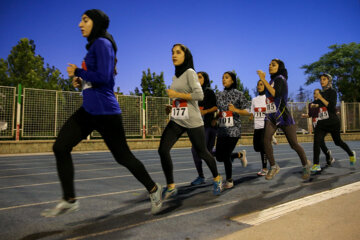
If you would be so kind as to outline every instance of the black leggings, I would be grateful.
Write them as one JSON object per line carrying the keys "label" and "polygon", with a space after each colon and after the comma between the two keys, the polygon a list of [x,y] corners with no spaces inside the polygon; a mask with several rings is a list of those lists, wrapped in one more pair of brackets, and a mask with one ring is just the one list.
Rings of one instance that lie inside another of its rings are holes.
{"label": "black leggings", "polygon": [[97,130],[100,133],[115,159],[118,163],[126,167],[146,188],[149,192],[154,188],[155,184],[149,175],[144,166],[132,153],[129,148],[126,141],[125,134],[122,123],[122,118],[121,114],[115,115],[92,115],[88,113],[81,107],[67,120],[61,129],[54,145],[53,144],[53,149],[56,159],[57,169],[63,192],[63,199],[68,200],[75,197],[74,182],[74,169],[71,154],[72,149],[83,139],[85,139],[93,130]]}
{"label": "black leggings", "polygon": [[320,147],[324,152],[323,148],[325,144],[325,143],[324,139],[327,133],[330,133],[335,144],[336,145],[340,147],[345,151],[346,151],[349,156],[353,156],[352,152],[346,143],[341,139],[340,130],[340,121],[337,121],[337,122],[330,126],[322,126],[322,125],[318,123],[315,129],[314,134],[313,156],[313,163],[315,164],[319,164]]}
{"label": "black leggings", "polygon": [[253,143],[254,149],[256,152],[260,152],[262,163],[262,168],[267,168],[267,160],[264,148],[264,140],[265,128],[260,128],[262,129],[256,129],[254,130]]}
{"label": "black leggings", "polygon": [[189,138],[199,157],[205,161],[211,171],[214,178],[218,176],[218,173],[215,159],[207,149],[205,139],[205,132],[203,126],[195,128],[186,128],[179,125],[173,121],[170,121],[166,127],[162,135],[159,148],[158,150],[161,160],[162,167],[165,175],[167,184],[174,184],[173,173],[173,166],[170,154],[170,150],[184,132],[187,132]]}
{"label": "black leggings", "polygon": [[226,176],[226,180],[231,181],[232,181],[232,160],[231,162],[232,151],[234,150],[239,139],[239,137],[219,137],[218,135],[216,146],[216,157],[217,161],[225,163],[224,164]]}
{"label": "black leggings", "polygon": [[264,122],[266,123],[265,124],[264,146],[266,156],[269,160],[271,166],[275,166],[275,160],[273,155],[272,138],[273,135],[278,127],[280,127],[283,131],[289,143],[291,148],[295,150],[300,158],[303,166],[307,165],[307,159],[306,155],[302,146],[298,143],[296,133],[296,126],[295,124],[287,126],[277,126],[270,121],[268,120]]}

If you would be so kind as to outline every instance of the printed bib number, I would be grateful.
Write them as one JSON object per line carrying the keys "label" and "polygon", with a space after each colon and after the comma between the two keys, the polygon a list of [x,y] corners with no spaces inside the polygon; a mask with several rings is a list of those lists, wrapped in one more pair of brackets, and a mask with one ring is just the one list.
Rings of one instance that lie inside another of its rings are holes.
{"label": "printed bib number", "polygon": [[233,113],[230,111],[222,111],[221,113],[220,111],[219,123],[219,127],[230,127],[234,126]]}
{"label": "printed bib number", "polygon": [[323,107],[319,108],[319,114],[318,116],[319,120],[324,120],[329,118],[329,116],[328,111],[326,107]]}
{"label": "printed bib number", "polygon": [[266,108],[264,107],[256,107],[258,108],[254,108],[254,117],[257,118],[265,118]]}
{"label": "printed bib number", "polygon": [[171,117],[175,119],[189,119],[188,110],[187,101],[185,100],[180,99],[176,99],[175,101],[174,99],[172,106]]}
{"label": "printed bib number", "polygon": [[268,98],[266,98],[266,113],[275,113],[277,110],[274,100],[274,98],[272,97]]}

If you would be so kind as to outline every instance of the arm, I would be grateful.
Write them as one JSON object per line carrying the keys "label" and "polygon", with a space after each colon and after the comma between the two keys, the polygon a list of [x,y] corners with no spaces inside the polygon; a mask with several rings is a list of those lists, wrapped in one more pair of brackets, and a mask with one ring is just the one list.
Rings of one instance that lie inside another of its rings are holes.
{"label": "arm", "polygon": [[252,114],[253,113],[249,113],[246,109],[239,109],[235,108],[232,104],[229,104],[229,110],[233,112],[240,114],[238,115],[247,116],[251,116]]}
{"label": "arm", "polygon": [[259,76],[261,81],[264,83],[265,87],[274,98],[275,96],[275,92],[276,94],[275,90],[268,82],[265,78],[265,74],[262,70],[258,70],[257,73]]}
{"label": "arm", "polygon": [[204,101],[206,101],[206,106],[207,104],[208,109],[201,110],[201,114],[204,115],[210,113],[216,112],[218,109],[216,103],[216,97],[215,93],[211,90],[206,90],[204,93]]}
{"label": "arm", "polygon": [[204,115],[210,113],[216,112],[218,110],[217,106],[215,106],[209,109],[201,110],[201,115]]}
{"label": "arm", "polygon": [[199,101],[203,100],[204,95],[196,73],[193,69],[192,71],[187,71],[187,77],[188,83],[190,87],[192,92],[190,93],[183,93],[177,92],[171,89],[168,89],[167,91],[169,98],[178,98],[186,100],[194,100]]}
{"label": "arm", "polygon": [[93,47],[94,54],[96,58],[97,71],[85,70],[80,68],[76,68],[74,75],[81,78],[86,81],[96,84],[104,84],[108,83],[108,81],[112,79],[114,72],[114,51],[111,44],[108,40],[99,39],[94,42]]}

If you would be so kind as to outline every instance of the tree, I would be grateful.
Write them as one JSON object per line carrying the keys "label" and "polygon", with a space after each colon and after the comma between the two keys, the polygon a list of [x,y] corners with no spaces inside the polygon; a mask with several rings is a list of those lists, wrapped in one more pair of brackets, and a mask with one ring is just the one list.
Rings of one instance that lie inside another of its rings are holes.
{"label": "tree", "polygon": [[13,86],[17,86],[20,82],[24,87],[31,88],[50,89],[75,90],[70,79],[63,79],[59,70],[53,66],[51,68],[48,63],[44,68],[44,59],[39,55],[35,55],[35,51],[36,47],[34,41],[26,38],[22,38],[17,45],[13,47],[7,59],[8,60],[0,59],[0,85]]}
{"label": "tree", "polygon": [[237,87],[238,90],[244,93],[245,96],[247,100],[251,101],[251,99],[252,99],[250,94],[249,93],[249,89],[243,86],[239,77],[235,71],[236,70],[231,71],[236,75]]}
{"label": "tree", "polygon": [[329,48],[331,51],[321,56],[319,60],[315,62],[308,65],[304,65],[300,68],[305,69],[305,74],[309,75],[305,84],[309,85],[314,82],[319,80],[320,75],[323,73],[328,73],[332,75],[333,79],[333,85],[337,90],[341,100],[349,102],[360,102],[360,44],[353,42],[348,44],[337,45],[337,44],[329,46]]}
{"label": "tree", "polygon": [[[151,73],[150,69],[148,67],[147,72],[143,71],[142,74],[141,84],[142,92],[143,93],[147,96],[163,97],[167,96],[166,91],[166,86],[164,81],[163,72],[161,72],[158,76],[155,72]],[[140,91],[138,87],[136,87],[133,94],[133,92],[130,93],[133,95],[141,95]]]}

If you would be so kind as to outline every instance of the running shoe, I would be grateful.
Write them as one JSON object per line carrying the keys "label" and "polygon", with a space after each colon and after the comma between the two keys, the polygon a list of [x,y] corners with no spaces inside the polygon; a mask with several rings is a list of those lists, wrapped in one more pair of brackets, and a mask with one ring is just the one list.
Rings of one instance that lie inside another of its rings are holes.
{"label": "running shoe", "polygon": [[224,189],[228,189],[233,188],[234,184],[233,181],[226,181],[224,185],[223,186]]}
{"label": "running shoe", "polygon": [[176,188],[169,190],[168,187],[164,187],[162,192],[162,196],[163,200],[166,200],[170,198],[170,197],[174,197],[176,196],[178,191],[177,190]]}
{"label": "running shoe", "polygon": [[205,178],[198,176],[195,180],[191,182],[191,186],[195,186],[203,184],[205,184]]}
{"label": "running shoe", "polygon": [[162,188],[160,184],[156,183],[157,189],[155,192],[150,194],[151,206],[151,213],[154,214],[158,214],[156,213],[160,212],[162,205]]}
{"label": "running shoe", "polygon": [[311,172],[313,173],[322,171],[321,170],[321,168],[319,164],[315,164],[311,167]]}
{"label": "running shoe", "polygon": [[75,211],[77,211],[79,208],[79,202],[78,200],[73,203],[68,202],[64,200],[61,200],[54,208],[50,209],[46,209],[40,214],[44,217],[55,217],[59,215],[69,213]]}
{"label": "running shoe", "polygon": [[329,156],[330,157],[326,159],[327,165],[330,166],[335,162],[335,160],[332,156],[331,150],[327,150],[329,151],[327,152]]}
{"label": "running shoe", "polygon": [[350,166],[354,166],[356,162],[356,152],[355,151],[351,151],[353,152],[353,156],[350,156],[349,158],[350,162]]}
{"label": "running shoe", "polygon": [[222,188],[222,178],[221,175],[218,181],[213,181],[213,194],[217,196],[221,194]]}
{"label": "running shoe", "polygon": [[268,171],[267,169],[262,169],[256,174],[259,176],[266,176],[266,175]]}
{"label": "running shoe", "polygon": [[306,165],[304,167],[303,165],[302,174],[302,178],[305,180],[310,178],[311,170],[310,172],[311,166],[311,162],[308,160]]}
{"label": "running shoe", "polygon": [[267,173],[265,177],[266,180],[270,180],[280,171],[280,167],[276,164],[275,166],[271,166],[270,170]]}
{"label": "running shoe", "polygon": [[246,154],[246,150],[243,150],[239,152],[239,158],[241,162],[243,168],[244,166],[244,168],[247,167],[248,162],[247,161]]}

